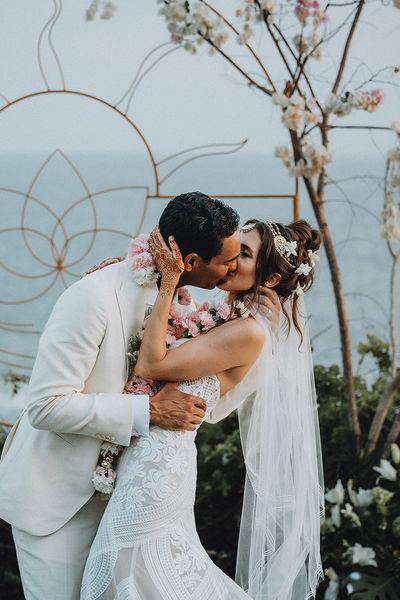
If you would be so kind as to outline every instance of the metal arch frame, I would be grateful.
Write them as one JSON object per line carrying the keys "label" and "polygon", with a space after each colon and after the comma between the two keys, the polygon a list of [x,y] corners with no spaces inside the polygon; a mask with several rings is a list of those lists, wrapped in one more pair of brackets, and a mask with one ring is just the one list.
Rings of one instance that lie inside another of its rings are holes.
{"label": "metal arch frame", "polygon": [[[136,132],[144,146],[151,162],[154,178],[154,193],[149,193],[149,186],[128,186],[112,188],[91,193],[78,169],[59,148],[52,153],[35,175],[28,192],[4,188],[0,190],[20,195],[25,197],[22,222],[19,228],[0,229],[0,233],[12,230],[21,231],[28,249],[35,258],[40,259],[31,249],[24,234],[29,231],[44,236],[52,247],[54,264],[47,264],[40,260],[50,271],[44,275],[31,276],[18,273],[0,262],[0,266],[17,276],[34,279],[54,274],[51,282],[42,292],[26,300],[8,302],[0,299],[0,304],[23,304],[34,300],[44,295],[60,277],[67,288],[62,271],[77,277],[78,275],[69,271],[64,261],[68,242],[73,238],[68,238],[62,220],[66,214],[80,202],[91,201],[94,213],[97,213],[92,201],[94,195],[129,188],[143,189],[146,193],[144,207],[139,227],[141,229],[145,216],[149,200],[170,199],[175,196],[162,194],[161,189],[164,181],[190,161],[215,154],[220,155],[238,151],[247,141],[236,144],[210,144],[187,149],[176,153],[157,162],[149,143],[140,129],[128,114],[134,93],[145,76],[164,58],[180,47],[163,51],[168,44],[161,44],[149,52],[142,61],[132,82],[125,93],[115,105],[104,98],[83,90],[70,89],[66,86],[62,65],[52,41],[53,29],[62,12],[62,0],[53,0],[54,12],[40,32],[37,44],[37,56],[40,72],[46,89],[34,92],[10,100],[0,92],[0,101],[5,103],[0,109],[0,114],[18,104],[39,97],[62,94],[76,96],[100,103],[115,112]],[[32,188],[41,171],[58,151],[70,165],[86,188],[88,194],[72,205],[60,216],[55,214],[50,207],[44,206],[52,212],[56,224],[53,229],[52,238],[25,226],[24,217],[27,202],[31,200],[43,206],[45,205],[41,200],[31,195]],[[292,199],[293,216],[296,221],[299,217],[299,179],[295,178],[295,190],[293,194],[210,194],[213,198],[246,200],[259,199]],[[42,47],[47,29],[48,46],[57,64],[58,72],[62,87],[51,88],[45,72],[42,57]],[[209,152],[186,159],[171,170],[161,179],[159,171],[160,165],[178,156],[204,149],[208,150],[213,147],[233,147],[234,150]],[[22,334],[41,334],[37,331],[29,330],[34,324],[0,321],[0,329]],[[63,250],[57,257],[54,252],[54,234],[58,226],[62,228],[65,240]],[[25,359],[34,360],[33,356],[13,352],[0,348],[0,353]],[[29,367],[0,359],[0,363],[17,369],[30,370]],[[95,227],[82,233],[93,233],[93,241],[97,232],[106,230],[98,229],[95,216]],[[156,56],[151,64],[142,72],[149,58],[154,55]],[[127,106],[125,112],[118,106],[127,98]],[[106,231],[127,235],[125,232],[109,229]],[[157,57],[157,52],[162,48],[163,54]]]}

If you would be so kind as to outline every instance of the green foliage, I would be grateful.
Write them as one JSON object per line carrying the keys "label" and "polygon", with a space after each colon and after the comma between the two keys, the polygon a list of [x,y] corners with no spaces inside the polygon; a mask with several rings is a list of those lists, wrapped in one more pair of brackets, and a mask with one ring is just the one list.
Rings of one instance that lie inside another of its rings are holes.
{"label": "green foliage", "polygon": [[[331,505],[327,506],[327,518],[322,527],[322,555],[325,568],[331,567],[338,573],[341,584],[340,598],[351,598],[355,600],[400,600],[398,588],[400,575],[400,501],[399,474],[396,482],[381,479],[377,486],[378,473],[371,468],[379,464],[382,448],[378,449],[368,460],[360,461],[357,457],[348,417],[348,407],[345,397],[343,377],[338,366],[327,366],[316,365],[315,372],[326,487],[333,488],[339,478],[346,489],[342,510],[346,502],[351,504],[351,498],[346,488],[350,480],[354,492],[359,488],[374,489],[374,498],[384,496],[388,499],[384,507],[375,501],[370,506],[352,507],[362,524],[359,528],[351,518],[342,515],[340,528],[332,522]],[[203,424],[197,436],[199,478],[197,489],[196,512],[197,527],[203,544],[216,564],[233,578],[245,474],[236,415],[232,415],[219,424],[213,425]],[[364,442],[377,405],[388,384],[388,347],[375,336],[368,336],[367,341],[359,346],[361,361],[369,354],[377,363],[377,374],[373,382],[368,382],[361,376],[355,376],[354,381],[364,438]],[[8,525],[0,522],[1,532],[0,559],[2,567],[0,571],[0,597],[12,600],[22,597],[11,533]],[[378,568],[351,564],[350,549],[356,542],[375,551]],[[385,438],[394,416],[394,408],[389,414],[381,439]],[[322,599],[328,582],[324,581],[318,591],[317,598]],[[359,579],[347,579],[358,567]],[[350,597],[346,591],[347,582],[354,586]],[[0,431],[0,446],[4,440],[4,433]]]}
{"label": "green foliage", "polygon": [[400,596],[400,580],[396,576],[392,576],[388,573],[366,573],[352,572],[346,579],[344,583],[350,600],[399,600]]}

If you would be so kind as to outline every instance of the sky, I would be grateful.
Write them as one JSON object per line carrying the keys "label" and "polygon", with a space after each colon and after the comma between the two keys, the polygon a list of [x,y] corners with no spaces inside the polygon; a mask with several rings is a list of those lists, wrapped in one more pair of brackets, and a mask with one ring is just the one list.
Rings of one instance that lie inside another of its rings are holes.
{"label": "sky", "polygon": [[[279,109],[264,95],[249,88],[232,68],[219,56],[211,56],[203,46],[195,57],[177,47],[143,79],[132,100],[129,116],[145,136],[158,158],[197,145],[248,141],[244,151],[253,154],[273,154],[275,145],[287,142],[287,132],[280,122]],[[155,0],[114,0],[119,9],[111,20],[84,21],[84,12],[90,0],[64,0],[61,15],[53,30],[53,42],[62,65],[67,88],[98,96],[114,104],[124,95],[146,53],[170,39],[164,20],[158,13],[159,6]],[[78,96],[48,95],[19,103],[0,113],[0,153],[33,152],[62,146],[66,152],[141,152],[143,148],[136,134],[124,119],[104,104]],[[54,0],[20,0],[16,2],[1,2],[0,69],[1,76],[0,93],[11,99],[46,89],[38,64],[37,42],[42,28],[53,12]],[[400,54],[400,10],[375,2],[369,4],[360,28],[356,35],[347,77],[358,67],[360,73],[366,73],[365,64],[373,71],[395,63]],[[331,134],[333,148],[343,154],[376,152],[375,144],[384,150],[391,142],[390,134],[342,131]],[[382,110],[372,115],[354,111],[345,123],[388,125],[400,117],[400,100],[398,88],[390,87]],[[40,49],[45,78],[52,89],[61,88],[61,80],[48,39],[44,35]],[[256,34],[253,45],[264,58],[279,85],[284,87],[284,74],[273,50],[265,41],[265,36]],[[343,45],[343,34],[330,44],[328,54],[318,67],[318,76],[332,79],[333,67]],[[242,47],[234,43],[229,50],[252,70],[255,66],[245,58]],[[241,1],[215,0],[214,5],[227,13]]]}

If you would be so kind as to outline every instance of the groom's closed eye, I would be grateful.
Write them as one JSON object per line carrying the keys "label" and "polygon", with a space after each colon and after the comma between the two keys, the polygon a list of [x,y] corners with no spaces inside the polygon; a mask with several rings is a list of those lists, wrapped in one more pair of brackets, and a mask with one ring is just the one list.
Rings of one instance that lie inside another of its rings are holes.
{"label": "groom's closed eye", "polygon": [[232,258],[224,262],[226,263],[223,264],[228,265],[233,262],[237,260],[239,258],[240,254],[239,252],[239,254]]}

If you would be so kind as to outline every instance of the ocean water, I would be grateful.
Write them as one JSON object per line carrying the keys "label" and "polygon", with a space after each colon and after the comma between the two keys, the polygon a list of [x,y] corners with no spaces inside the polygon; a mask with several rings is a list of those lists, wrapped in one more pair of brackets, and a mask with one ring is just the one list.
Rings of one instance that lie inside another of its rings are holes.
{"label": "ocean water", "polygon": [[[154,170],[148,157],[143,155],[114,154],[66,155],[59,151],[30,155],[2,155],[0,161],[0,373],[13,372],[28,375],[32,366],[40,333],[55,301],[62,291],[90,267],[106,257],[123,254],[130,237],[140,231],[149,231],[156,222],[166,203],[166,199],[146,199],[147,193],[155,194]],[[381,233],[380,215],[383,201],[382,184],[384,161],[373,156],[348,156],[337,159],[331,171],[332,181],[327,190],[327,212],[338,254],[348,303],[348,313],[352,334],[355,365],[357,370],[356,346],[370,331],[388,340],[390,258]],[[198,189],[210,195],[293,194],[294,183],[276,158],[237,153],[229,156],[211,156],[192,161],[169,175],[186,157],[179,156],[159,165],[162,195],[173,195]],[[330,364],[340,362],[340,345],[332,285],[325,257],[322,250],[313,289],[307,295],[315,363]],[[234,200],[227,197],[226,201],[239,211],[242,221],[252,217],[288,222],[292,220],[292,200],[274,198],[250,199],[243,197]],[[316,222],[305,190],[300,187],[300,216],[307,219],[315,226]],[[210,292],[193,290],[200,300],[210,296]],[[3,400],[10,395],[10,386],[5,386],[2,393]],[[59,257],[65,269],[56,270]],[[0,402],[0,419],[5,414]],[[367,363],[362,369],[371,369]]]}

